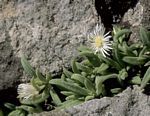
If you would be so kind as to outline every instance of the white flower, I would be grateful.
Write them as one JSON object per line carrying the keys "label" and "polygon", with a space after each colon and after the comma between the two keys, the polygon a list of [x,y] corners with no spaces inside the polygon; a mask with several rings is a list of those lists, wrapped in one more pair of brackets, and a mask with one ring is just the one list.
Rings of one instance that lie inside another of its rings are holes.
{"label": "white flower", "polygon": [[29,99],[30,97],[34,97],[36,95],[40,93],[36,90],[37,89],[33,87],[30,83],[25,83],[27,84],[21,84],[19,85],[17,90],[18,94],[17,98],[25,99]]}
{"label": "white flower", "polygon": [[111,41],[109,39],[113,36],[107,35],[111,32],[109,32],[105,34],[105,29],[103,25],[102,24],[100,25],[97,24],[95,29],[94,32],[89,34],[88,37],[90,44],[91,42],[92,48],[95,52],[96,53],[100,52],[100,54],[101,52],[103,56],[105,57],[107,57],[105,56],[110,54],[107,52],[111,51],[109,50],[112,49],[111,45],[113,45],[109,42]]}

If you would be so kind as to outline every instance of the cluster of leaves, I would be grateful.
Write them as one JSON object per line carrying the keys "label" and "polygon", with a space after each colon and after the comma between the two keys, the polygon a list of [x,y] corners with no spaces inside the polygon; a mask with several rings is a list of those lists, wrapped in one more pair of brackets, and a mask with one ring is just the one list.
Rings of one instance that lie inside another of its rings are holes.
{"label": "cluster of leaves", "polygon": [[58,86],[61,90],[61,93],[66,96],[66,101],[65,101],[63,106],[61,107],[67,107],[75,104],[79,102],[80,101],[86,101],[95,98],[100,98],[104,96],[112,96],[120,92],[126,88],[126,87],[131,85],[134,84],[140,85],[142,90],[146,85],[147,85],[150,79],[150,66],[149,68],[150,62],[150,36],[148,31],[143,28],[140,29],[140,36],[142,41],[136,42],[138,43],[132,43],[130,46],[127,41],[131,32],[127,29],[122,29],[115,27],[114,26],[113,35],[113,48],[112,53],[110,57],[104,57],[103,55],[99,54],[94,54],[92,50],[88,48],[83,46],[79,48],[79,55],[80,59],[79,61],[76,57],[72,62],[71,64],[72,68],[72,72],[64,68],[62,76],[60,79],[54,79],[50,80],[50,84]]}
{"label": "cluster of leaves", "polygon": [[20,106],[15,106],[14,104],[6,103],[5,102],[5,106],[11,110],[13,111],[9,113],[8,116],[21,116],[32,115],[34,113],[42,112],[43,110],[42,106],[41,106],[43,102],[45,102],[51,97],[50,104],[46,104],[47,106],[47,108],[45,109],[49,110],[53,109],[53,105],[51,104],[55,104],[57,105],[61,102],[55,91],[51,85],[50,86],[49,82],[52,78],[51,74],[47,73],[46,75],[43,75],[37,68],[36,71],[33,69],[26,59],[24,55],[21,59],[21,62],[24,69],[32,78],[30,82],[35,89],[40,93],[31,97],[27,98],[29,99],[19,98],[19,100],[21,104]]}
{"label": "cluster of leaves", "polygon": [[[90,49],[84,46],[79,47],[79,56],[73,59],[71,63],[71,70],[63,69],[63,73],[60,78],[53,78],[48,74],[44,75],[37,70],[35,71],[23,56],[21,60],[24,70],[33,77],[31,80],[32,85],[38,90],[40,94],[29,99],[20,99],[21,106],[13,107],[12,111],[9,116],[14,116],[22,114],[23,116],[27,113],[31,114],[34,112],[41,112],[42,110],[40,104],[47,100],[47,99],[51,98],[51,103],[57,108],[67,108],[78,104],[88,100],[96,98],[100,98],[104,96],[112,96],[119,93],[127,87],[134,84],[139,85],[143,89],[149,84],[150,76],[150,32],[143,28],[140,29],[140,36],[141,40],[136,43],[129,44],[128,39],[131,32],[127,29],[122,29],[114,26],[113,33],[112,52],[109,57],[104,57],[101,53],[96,54]],[[59,96],[61,96],[62,94],[65,98],[65,100],[60,100]],[[57,92],[55,91],[57,88]]]}

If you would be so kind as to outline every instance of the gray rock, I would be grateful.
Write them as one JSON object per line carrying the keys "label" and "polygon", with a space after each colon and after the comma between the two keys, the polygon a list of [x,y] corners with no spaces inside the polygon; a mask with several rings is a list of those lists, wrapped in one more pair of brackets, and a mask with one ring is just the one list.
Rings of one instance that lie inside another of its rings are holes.
{"label": "gray rock", "polygon": [[150,107],[149,102],[150,104],[149,96],[142,93],[139,87],[135,86],[133,90],[130,88],[128,88],[123,92],[111,98],[107,97],[106,97],[99,99],[94,99],[90,101],[87,101],[87,102],[69,109],[65,110],[66,112],[72,116],[149,116],[150,114]]}
{"label": "gray rock", "polygon": [[[54,115],[58,114],[58,116],[66,116],[64,115],[71,116],[149,116],[150,114],[150,103],[149,96],[141,92],[143,91],[138,86],[134,86],[134,89],[128,88],[126,90],[119,94],[113,97],[104,97],[100,99],[95,99],[91,100],[79,105],[75,106],[71,108],[66,109],[62,111],[56,110],[48,112],[44,112],[37,114],[34,115],[39,116],[56,116]],[[65,113],[66,111],[66,115]]]}
{"label": "gray rock", "polygon": [[92,5],[92,1],[88,0],[80,1],[61,0],[50,0],[46,1],[36,0],[27,0],[23,2],[19,2],[16,6],[16,11],[17,17],[15,23],[9,31],[9,35],[11,36],[11,44],[13,48],[15,56],[19,57],[23,54],[26,54],[29,58],[32,66],[40,68],[44,72],[59,72],[62,70],[62,66],[68,67],[70,63],[70,59],[77,54],[77,47],[81,44],[85,42],[86,38],[83,34],[88,29],[85,27],[92,27],[95,23]]}
{"label": "gray rock", "polygon": [[83,1],[78,0],[74,1],[68,0],[17,0],[0,0],[0,32],[1,36],[0,37],[0,90],[5,88],[12,87],[12,85],[18,81],[26,81],[28,78],[22,76],[22,68],[20,62],[20,58],[24,53],[28,57],[30,62],[32,66],[38,68],[43,72],[51,72],[54,74],[60,73],[63,66],[68,67],[70,66],[70,61],[72,57],[77,55],[77,48],[80,44],[85,43],[87,38],[84,34],[85,33],[94,26],[97,21],[95,8],[93,6],[93,0],[81,0]]}
{"label": "gray rock", "polygon": [[127,22],[132,26],[130,27],[133,32],[133,35],[132,33],[130,41],[135,42],[139,40],[139,27],[142,26],[146,28],[150,29],[150,4],[149,0],[139,0],[135,6],[134,8],[130,8],[125,14],[123,17],[122,22]]}
{"label": "gray rock", "polygon": [[149,0],[139,0],[135,7],[133,9],[131,8],[126,12],[123,18],[123,22],[129,22],[129,24],[133,27],[143,26],[150,27],[150,22],[149,24],[150,20],[150,4]]}
{"label": "gray rock", "polygon": [[36,113],[31,116],[69,116],[71,115],[63,111],[57,110],[52,110],[54,111],[46,112]]}
{"label": "gray rock", "polygon": [[[13,49],[11,45],[10,44],[9,36],[8,36],[6,31],[2,29],[4,28],[2,27],[0,27],[0,33],[2,33],[0,39],[1,40],[0,43],[0,90],[2,90],[7,89],[12,87],[17,83],[18,83],[20,79],[19,79],[22,74],[21,66],[20,61],[20,59],[13,54]],[[3,26],[5,26],[4,24]]]}

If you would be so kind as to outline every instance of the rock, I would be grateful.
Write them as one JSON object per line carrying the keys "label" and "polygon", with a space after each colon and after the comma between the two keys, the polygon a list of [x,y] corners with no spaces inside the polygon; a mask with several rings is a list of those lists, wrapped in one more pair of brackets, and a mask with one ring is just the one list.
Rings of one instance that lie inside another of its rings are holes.
{"label": "rock", "polygon": [[135,42],[139,40],[139,30],[140,26],[142,26],[148,29],[150,29],[150,4],[149,0],[139,0],[135,6],[135,7],[128,9],[128,10],[123,17],[122,22],[125,23],[125,22],[129,23],[131,29],[133,33],[131,36],[130,41]]}
{"label": "rock", "polygon": [[70,61],[72,57],[77,55],[77,47],[81,44],[86,42],[86,37],[83,33],[87,33],[88,29],[92,29],[97,22],[96,13],[95,9],[93,6],[93,1],[89,0],[76,1],[68,0],[43,0],[45,1],[37,0],[5,0],[0,2],[0,35],[1,33],[0,40],[0,89],[6,89],[13,86],[19,81],[27,81],[26,76],[22,77],[22,68],[20,62],[20,58],[23,53],[29,58],[29,61],[33,67],[38,68],[43,72],[51,72],[54,74],[59,74],[63,66],[68,67],[70,66]]}
{"label": "rock", "polygon": [[9,31],[11,42],[12,48],[13,46],[14,54],[19,58],[22,54],[26,54],[29,58],[32,66],[39,68],[44,72],[50,72],[57,73],[61,71],[63,66],[68,67],[70,63],[72,57],[77,55],[77,48],[80,44],[84,43],[87,38],[83,36],[84,30],[87,31],[86,27],[92,27],[95,23],[92,5],[92,1],[88,0],[88,1],[85,0],[81,2],[67,0],[63,1],[57,0],[53,1],[53,0],[44,1],[38,0],[28,0],[19,2],[16,5],[16,11],[17,17],[15,23]]}
{"label": "rock", "polygon": [[100,15],[102,21],[107,28],[112,28],[112,24],[116,24],[120,23],[121,20],[124,15],[124,13],[126,13],[127,12],[129,8],[133,8],[136,4],[138,0],[121,0],[123,1],[117,0],[95,0],[95,3],[96,9],[98,13],[98,15]]}
{"label": "rock", "polygon": [[[10,46],[10,41],[8,40],[8,36],[5,36],[1,35],[1,37],[6,39],[4,43],[4,41],[2,42],[1,40],[0,45],[0,90],[2,90],[7,89],[12,87],[19,82],[20,78],[22,74],[21,66],[20,61],[20,59],[13,54],[13,49],[11,45]],[[0,31],[1,33],[1,29]]]}
{"label": "rock", "polygon": [[149,25],[150,19],[150,2],[147,1],[149,0],[139,0],[135,6],[136,7],[132,8],[128,9],[128,10],[125,14],[122,21],[125,22],[129,22],[129,24],[133,27],[143,26],[148,27],[150,28],[150,23]]}
{"label": "rock", "polygon": [[[140,88],[136,84],[132,89],[129,87],[121,93],[113,97],[104,97],[100,99],[94,99],[81,104],[64,110],[62,111],[56,110],[48,112],[43,112],[35,115],[38,116],[53,116],[57,115],[55,114],[57,111],[58,115],[59,116],[97,116],[149,116],[150,112],[150,104],[149,95],[144,94]],[[65,111],[66,113],[66,114],[64,113]]]}
{"label": "rock", "polygon": [[113,97],[106,97],[99,99],[94,99],[90,101],[88,101],[82,104],[66,110],[65,111],[72,116],[149,116],[150,112],[150,103],[149,96],[145,94],[143,94],[138,86],[135,86],[133,90],[131,88],[127,88],[126,90],[119,94]]}
{"label": "rock", "polygon": [[63,111],[54,110],[49,112],[36,113],[31,116],[71,116],[69,114]]}

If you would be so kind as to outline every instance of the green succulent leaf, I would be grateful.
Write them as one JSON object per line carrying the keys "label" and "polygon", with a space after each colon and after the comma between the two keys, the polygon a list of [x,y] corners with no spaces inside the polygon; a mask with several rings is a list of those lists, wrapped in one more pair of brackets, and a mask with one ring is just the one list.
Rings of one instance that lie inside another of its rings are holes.
{"label": "green succulent leaf", "polygon": [[51,79],[49,83],[52,84],[59,86],[65,89],[73,92],[77,94],[78,95],[88,95],[89,93],[90,92],[86,89],[84,89],[84,88],[77,85],[75,85],[71,83],[66,82],[60,79],[52,79],[52,81]]}
{"label": "green succulent leaf", "polygon": [[145,62],[146,58],[144,57],[135,57],[125,56],[124,58],[123,56],[123,61],[129,64],[134,65],[143,65]]}
{"label": "green succulent leaf", "polygon": [[102,87],[104,86],[103,83],[105,81],[112,78],[116,78],[119,76],[116,74],[109,74],[111,75],[100,76],[96,76],[95,82],[96,94],[98,95],[102,94],[104,88]]}
{"label": "green succulent leaf", "polygon": [[71,77],[71,79],[75,80],[76,82],[82,85],[84,85],[84,79],[86,78],[79,74],[73,74]]}
{"label": "green succulent leaf", "polygon": [[60,110],[61,109],[66,109],[79,104],[83,103],[85,101],[77,100],[68,100],[64,102],[63,102],[60,107],[55,108],[58,109]]}
{"label": "green succulent leaf", "polygon": [[65,81],[66,79],[65,75],[63,73],[61,76],[61,79]]}
{"label": "green succulent leaf", "polygon": [[22,56],[21,59],[21,63],[26,73],[27,73],[31,76],[36,77],[36,74],[34,70],[27,60],[25,56]]}
{"label": "green succulent leaf", "polygon": [[0,108],[0,116],[4,116],[3,113],[3,112]]}
{"label": "green succulent leaf", "polygon": [[110,90],[112,92],[110,93],[116,94],[120,93],[122,90],[122,88],[114,88]]}
{"label": "green succulent leaf", "polygon": [[46,82],[46,77],[42,75],[42,72],[41,74],[37,68],[36,70],[36,74],[40,81],[41,79],[42,82]]}
{"label": "green succulent leaf", "polygon": [[89,96],[87,96],[85,97],[85,101],[87,101],[95,98],[95,96],[93,95]]}
{"label": "green succulent leaf", "polygon": [[109,67],[109,65],[105,63],[103,63],[99,66],[101,67],[96,67],[93,71],[93,73],[99,74],[103,74]]}
{"label": "green succulent leaf", "polygon": [[50,94],[53,101],[56,106],[58,106],[62,103],[59,97],[53,88],[50,89]]}
{"label": "green succulent leaf", "polygon": [[90,67],[86,66],[81,63],[76,62],[78,63],[76,63],[78,69],[82,71],[87,73],[91,73],[92,71],[92,69]]}
{"label": "green succulent leaf", "polygon": [[92,82],[90,82],[92,81],[86,78],[84,80],[84,84],[87,89],[93,93],[95,93],[95,88]]}
{"label": "green succulent leaf", "polygon": [[140,50],[139,57],[142,57],[146,51],[147,49],[147,47],[145,45],[141,51]]}
{"label": "green succulent leaf", "polygon": [[126,77],[128,77],[128,74],[126,70],[124,69],[123,69],[120,71],[119,72],[118,78],[122,80],[125,80]]}
{"label": "green succulent leaf", "polygon": [[33,107],[25,105],[20,105],[22,106],[17,106],[16,109],[19,110],[23,110],[28,112],[31,113],[41,112],[42,110],[37,109]]}
{"label": "green succulent leaf", "polygon": [[50,73],[46,73],[46,81],[49,82],[52,78],[51,74]]}
{"label": "green succulent leaf", "polygon": [[75,59],[73,61],[72,59],[71,65],[72,67],[72,71],[75,73],[80,73],[80,72],[77,67]]}
{"label": "green succulent leaf", "polygon": [[116,60],[120,66],[121,67],[125,66],[124,65],[124,63],[122,61],[122,55],[119,50],[118,47],[118,45],[115,45],[114,48],[114,56]]}
{"label": "green succulent leaf", "polygon": [[82,46],[78,47],[78,50],[81,52],[88,51],[92,52],[92,50],[85,46]]}
{"label": "green succulent leaf", "polygon": [[40,90],[44,89],[45,86],[42,81],[41,81],[37,78],[32,78],[31,81],[30,81],[33,87],[37,89],[35,90],[42,91]]}
{"label": "green succulent leaf", "polygon": [[65,68],[63,68],[63,73],[64,73],[66,77],[71,78],[71,77],[73,73],[69,71]]}
{"label": "green succulent leaf", "polygon": [[24,111],[20,110],[15,110],[11,112],[7,115],[10,116],[26,116]]}
{"label": "green succulent leaf", "polygon": [[62,94],[66,96],[75,95],[75,93],[70,91],[61,91]]}
{"label": "green succulent leaf", "polygon": [[128,49],[132,50],[132,51],[140,48],[143,47],[143,44],[140,42],[136,43],[134,43],[128,47],[130,48]]}
{"label": "green succulent leaf", "polygon": [[107,57],[108,58],[102,57],[104,56],[99,55],[100,59],[102,60],[107,64],[117,69],[117,70],[121,70],[122,68],[117,62],[112,59]]}
{"label": "green succulent leaf", "polygon": [[78,84],[75,82],[76,81],[70,78],[66,78],[66,80],[62,80],[72,84]]}
{"label": "green succulent leaf", "polygon": [[9,103],[5,103],[4,106],[11,110],[13,110],[17,107],[13,104]]}
{"label": "green succulent leaf", "polygon": [[71,96],[67,96],[65,99],[66,101],[69,100],[74,100],[78,99],[78,96],[76,95],[69,95]]}
{"label": "green succulent leaf", "polygon": [[141,83],[141,79],[139,75],[135,76],[131,79],[133,80],[130,80],[130,83],[138,85],[142,84]]}
{"label": "green succulent leaf", "polygon": [[128,43],[124,41],[122,44],[123,51],[125,55],[132,56],[136,56],[136,55],[132,49],[126,44]]}
{"label": "green succulent leaf", "polygon": [[146,62],[144,66],[150,66],[150,61],[149,61],[147,62]]}
{"label": "green succulent leaf", "polygon": [[142,80],[141,85],[141,89],[143,89],[147,84],[150,80],[150,67],[149,67],[146,72]]}
{"label": "green succulent leaf", "polygon": [[100,66],[101,63],[100,60],[97,55],[92,52],[85,51],[83,52],[78,53],[82,56],[85,56],[94,67],[96,67]]}
{"label": "green succulent leaf", "polygon": [[140,37],[144,45],[147,45],[145,46],[150,47],[150,32],[148,32],[145,28],[141,27],[140,30]]}
{"label": "green succulent leaf", "polygon": [[121,29],[123,30],[119,30],[114,36],[114,42],[118,42],[120,37],[131,32],[129,29]]}

